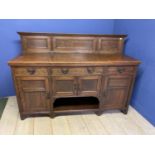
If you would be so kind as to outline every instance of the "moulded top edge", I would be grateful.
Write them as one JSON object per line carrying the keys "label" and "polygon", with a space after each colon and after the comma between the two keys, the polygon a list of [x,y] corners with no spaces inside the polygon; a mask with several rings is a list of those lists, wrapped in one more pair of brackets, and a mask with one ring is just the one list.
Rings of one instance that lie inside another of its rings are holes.
{"label": "moulded top edge", "polygon": [[44,35],[48,36],[52,35],[57,36],[90,36],[94,37],[92,36],[97,37],[97,36],[101,37],[104,36],[102,37],[107,37],[120,38],[124,38],[128,36],[125,34],[86,34],[74,33],[76,34],[68,33],[55,33],[41,32],[16,32],[20,35],[30,35],[34,36],[39,35],[40,36]]}

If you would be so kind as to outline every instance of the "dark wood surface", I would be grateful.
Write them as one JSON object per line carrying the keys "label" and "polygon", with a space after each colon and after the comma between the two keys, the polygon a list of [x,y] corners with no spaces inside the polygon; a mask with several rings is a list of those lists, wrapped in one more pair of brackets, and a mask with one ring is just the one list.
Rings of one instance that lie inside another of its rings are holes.
{"label": "dark wood surface", "polygon": [[113,109],[120,109],[123,113],[127,113],[129,103],[136,75],[137,67],[140,62],[136,59],[126,56],[122,52],[124,39],[127,35],[100,35],[78,34],[68,34],[26,33],[20,32],[23,48],[23,54],[8,62],[11,67],[16,90],[17,97],[21,119],[31,116],[50,116],[52,117],[59,114],[80,112],[85,111],[93,111],[101,114],[104,110]]}
{"label": "dark wood surface", "polygon": [[64,34],[44,33],[30,33],[20,32],[20,33],[22,44],[23,53],[25,54],[36,53],[95,53],[110,54],[122,53],[124,45],[124,42],[126,35],[110,35],[80,34]]}
{"label": "dark wood surface", "polygon": [[138,65],[140,62],[137,60],[128,56],[127,56],[120,54],[87,54],[89,53],[81,54],[58,54],[54,53],[56,54],[35,54],[23,55],[16,58],[8,62],[12,66],[27,66],[31,65],[36,66],[40,65],[47,66],[88,66],[104,66],[111,65],[109,66],[118,65]]}
{"label": "dark wood surface", "polygon": [[87,34],[73,33],[75,34],[71,33],[54,33],[40,32],[17,32],[19,35],[24,36],[93,36],[100,37],[98,36],[102,37],[106,37],[117,38],[124,38],[128,36],[123,34],[118,35],[108,34]]}

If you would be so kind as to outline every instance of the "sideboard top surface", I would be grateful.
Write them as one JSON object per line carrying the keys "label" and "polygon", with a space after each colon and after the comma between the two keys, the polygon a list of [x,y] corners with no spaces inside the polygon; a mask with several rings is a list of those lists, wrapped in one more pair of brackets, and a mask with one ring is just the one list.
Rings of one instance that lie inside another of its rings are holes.
{"label": "sideboard top surface", "polygon": [[136,65],[140,63],[139,61],[135,59],[124,55],[116,54],[87,54],[89,53],[81,54],[59,54],[56,53],[52,54],[31,54],[19,56],[16,58],[8,62],[12,66],[29,65],[33,65],[33,66],[37,65],[52,66],[88,66],[93,66],[118,65]]}

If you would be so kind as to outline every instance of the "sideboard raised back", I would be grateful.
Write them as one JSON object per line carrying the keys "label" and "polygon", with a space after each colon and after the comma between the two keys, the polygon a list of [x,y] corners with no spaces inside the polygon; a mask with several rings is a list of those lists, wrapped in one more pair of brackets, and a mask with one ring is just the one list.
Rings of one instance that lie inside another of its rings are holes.
{"label": "sideboard raised back", "polygon": [[37,53],[90,53],[113,54],[122,53],[123,49],[125,35],[97,35],[77,34],[62,34],[35,33],[31,33],[19,32],[20,36],[21,36],[22,46],[24,53],[24,54]]}

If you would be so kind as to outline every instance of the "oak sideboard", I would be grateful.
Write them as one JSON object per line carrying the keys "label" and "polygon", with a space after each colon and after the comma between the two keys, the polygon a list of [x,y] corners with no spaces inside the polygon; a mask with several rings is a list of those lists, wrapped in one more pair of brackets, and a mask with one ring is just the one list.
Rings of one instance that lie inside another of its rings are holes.
{"label": "oak sideboard", "polygon": [[100,116],[105,110],[114,109],[118,109],[125,114],[127,113],[130,99],[136,75],[137,68],[140,61],[130,57],[123,55],[124,41],[127,35],[111,35],[79,34],[40,33],[18,32],[21,38],[22,50],[22,55],[8,62],[11,67],[16,90],[16,93],[21,119],[32,116],[48,116],[53,117],[57,115],[68,114],[72,114],[80,112],[94,112]]}

